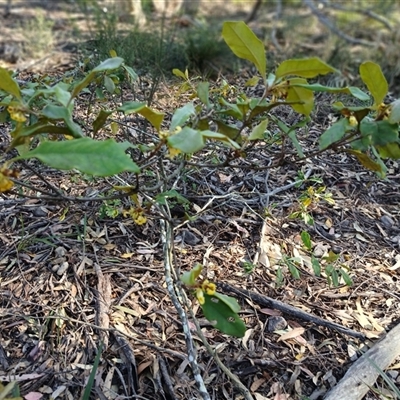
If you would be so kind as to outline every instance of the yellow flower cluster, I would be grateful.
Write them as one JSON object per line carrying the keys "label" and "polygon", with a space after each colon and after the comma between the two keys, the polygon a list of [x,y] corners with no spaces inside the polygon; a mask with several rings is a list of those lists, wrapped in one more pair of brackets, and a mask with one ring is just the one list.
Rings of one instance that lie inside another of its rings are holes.
{"label": "yellow flower cluster", "polygon": [[11,119],[17,122],[25,122],[27,118],[26,117],[20,107],[11,106],[11,105],[7,107],[7,111],[9,112]]}
{"label": "yellow flower cluster", "polygon": [[204,292],[208,295],[214,295],[216,291],[216,286],[215,284],[208,281],[209,280],[204,280],[200,287],[196,289],[196,296],[198,300],[201,305],[204,304],[205,300],[204,296]]}
{"label": "yellow flower cluster", "polygon": [[132,207],[128,210],[123,211],[123,217],[130,216],[137,225],[144,225],[147,221],[147,219],[145,215],[144,214],[143,209],[135,207]]}
{"label": "yellow flower cluster", "polygon": [[6,192],[10,190],[14,185],[14,184],[9,178],[9,177],[13,177],[17,178],[19,174],[17,170],[11,170],[6,167],[6,165],[3,165],[0,169],[0,192]]}

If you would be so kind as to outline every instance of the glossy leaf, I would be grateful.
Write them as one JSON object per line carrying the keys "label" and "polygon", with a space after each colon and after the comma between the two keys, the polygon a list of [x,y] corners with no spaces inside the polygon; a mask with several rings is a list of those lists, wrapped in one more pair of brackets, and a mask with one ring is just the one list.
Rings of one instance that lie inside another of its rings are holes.
{"label": "glossy leaf", "polygon": [[337,72],[337,70],[327,64],[318,58],[314,56],[313,58],[303,59],[292,59],[284,61],[281,63],[275,73],[276,78],[282,78],[286,76],[296,76],[304,78],[313,78],[319,75],[325,75],[332,72]]}
{"label": "glossy leaf", "polygon": [[239,337],[243,337],[246,331],[246,327],[244,323],[240,318],[237,313],[233,311],[227,304],[216,297],[208,295],[204,292],[204,304],[201,305],[204,315],[211,323],[214,327],[222,332],[231,336]]}
{"label": "glossy leaf", "polygon": [[385,78],[379,65],[369,61],[368,61],[361,64],[360,69],[360,74],[361,78],[367,87],[374,99],[374,106],[378,107],[383,101],[388,92],[388,84],[386,78]]}
{"label": "glossy leaf", "polygon": [[218,292],[215,292],[215,293],[213,296],[217,298],[221,301],[225,303],[233,312],[237,313],[240,311],[240,307],[236,299],[232,297],[222,294]]}
{"label": "glossy leaf", "polygon": [[235,55],[239,57],[247,60],[253,63],[265,81],[266,75],[266,56],[264,46],[260,39],[258,39],[251,29],[242,21],[236,22],[228,22],[223,23],[222,37]]}
{"label": "glossy leaf", "polygon": [[22,156],[16,157],[16,160],[23,159],[37,158],[44,163],[54,168],[62,170],[69,170],[76,169],[86,174],[100,176],[111,176],[126,171],[139,173],[140,169],[130,158],[125,152],[131,146],[128,142],[118,143],[111,139],[103,141],[96,141],[90,138],[83,138],[68,141],[58,142],[43,142],[37,148]]}

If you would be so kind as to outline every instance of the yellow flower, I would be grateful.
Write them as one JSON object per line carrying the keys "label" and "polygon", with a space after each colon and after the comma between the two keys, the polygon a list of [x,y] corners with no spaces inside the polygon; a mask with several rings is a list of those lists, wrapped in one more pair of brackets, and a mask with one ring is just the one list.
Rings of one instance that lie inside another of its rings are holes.
{"label": "yellow flower", "polygon": [[181,153],[182,153],[182,151],[176,148],[170,147],[168,147],[168,157],[171,159],[175,158],[175,157]]}
{"label": "yellow flower", "polygon": [[5,176],[1,171],[0,174],[0,192],[6,192],[10,190],[13,186],[14,185],[12,181]]}
{"label": "yellow flower", "polygon": [[204,280],[202,284],[202,290],[208,295],[214,295],[216,291],[216,286],[215,284],[208,281],[209,280]]}
{"label": "yellow flower", "polygon": [[357,126],[358,122],[355,116],[354,117],[353,115],[349,117],[349,124],[352,126]]}
{"label": "yellow flower", "polygon": [[204,293],[202,289],[201,288],[197,288],[196,291],[196,296],[200,304],[203,305],[205,302]]}
{"label": "yellow flower", "polygon": [[25,116],[21,109],[19,107],[9,106],[8,105],[7,111],[9,112],[11,119],[17,122],[25,122],[27,118]]}
{"label": "yellow flower", "polygon": [[128,216],[129,215],[137,225],[142,225],[146,223],[147,222],[147,218],[144,216],[143,211],[141,208],[138,208],[132,207],[128,210],[124,210],[122,213],[124,217]]}

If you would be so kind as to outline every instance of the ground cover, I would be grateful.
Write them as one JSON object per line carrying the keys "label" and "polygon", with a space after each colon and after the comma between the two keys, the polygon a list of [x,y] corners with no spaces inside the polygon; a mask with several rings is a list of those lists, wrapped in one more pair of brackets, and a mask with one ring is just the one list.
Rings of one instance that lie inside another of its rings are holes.
{"label": "ground cover", "polygon": [[[175,262],[178,269],[186,271],[198,261],[204,265],[206,278],[222,284],[221,289],[230,295],[229,286],[272,298],[365,335],[366,341],[263,306],[250,296],[238,296],[242,309],[241,314],[248,329],[244,339],[229,338],[213,329],[193,301],[194,312],[210,345],[223,363],[237,376],[255,398],[319,398],[340,379],[356,355],[397,324],[400,317],[398,276],[400,236],[399,219],[399,170],[397,162],[389,161],[386,181],[364,169],[353,159],[343,154],[323,153],[299,165],[289,155],[281,165],[269,165],[271,153],[255,148],[245,159],[261,168],[250,172],[233,166],[222,169],[211,168],[203,159],[193,159],[194,166],[176,189],[192,202],[189,210],[177,203],[171,210],[175,225]],[[104,343],[92,398],[199,398],[188,362],[181,322],[166,290],[159,220],[153,217],[141,227],[122,213],[128,206],[125,200],[102,203],[90,201],[93,195],[106,194],[117,181],[52,171],[36,163],[26,162],[20,178],[33,188],[47,190],[48,186],[41,177],[45,174],[47,183],[63,190],[66,195],[85,197],[79,202],[56,202],[37,197],[37,191],[28,187],[25,193],[35,198],[22,199],[17,195],[1,195],[0,266],[1,327],[0,358],[4,378],[12,376],[18,379],[22,394],[37,392],[47,398],[80,399],[102,340]],[[199,339],[194,325],[190,325],[197,345],[198,361],[204,381],[215,398],[237,398],[241,396]],[[313,253],[322,263],[330,251],[339,255],[338,264],[345,269],[353,282],[351,288],[341,280],[338,287],[328,284],[326,276],[316,277],[312,270],[310,253],[306,251],[300,235],[305,230],[311,236]],[[321,96],[314,120],[319,121],[298,137],[302,146],[312,148],[333,117],[329,96]],[[179,95],[180,82],[161,83],[154,97],[154,107],[170,112],[186,102],[185,95]],[[117,120],[121,135],[134,138],[146,134],[148,127],[135,117]],[[314,219],[314,224],[308,225],[301,214],[301,195],[310,196],[310,188],[332,196],[333,203],[314,197],[306,212]],[[74,118],[87,121],[86,109],[91,97],[82,95]],[[234,75],[223,77],[234,87],[244,88],[245,80]],[[291,112],[278,114],[290,125],[297,122]],[[2,124],[2,147],[7,146],[8,124]],[[22,80],[38,79],[28,71],[18,77]],[[390,375],[393,382],[399,385],[396,365]],[[157,169],[146,183],[149,187],[157,180]],[[289,272],[294,264],[301,275],[301,280]],[[385,382],[378,382],[378,391],[386,391]],[[185,213],[198,217],[188,222]],[[147,96],[137,86],[137,96]],[[174,174],[173,163],[166,166]],[[218,150],[209,156],[218,156]]]}

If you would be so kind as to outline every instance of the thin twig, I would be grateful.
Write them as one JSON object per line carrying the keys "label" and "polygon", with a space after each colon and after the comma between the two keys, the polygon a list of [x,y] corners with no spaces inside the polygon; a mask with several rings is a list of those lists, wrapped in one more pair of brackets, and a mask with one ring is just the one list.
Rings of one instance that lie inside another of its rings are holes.
{"label": "thin twig", "polygon": [[173,252],[172,248],[174,240],[173,239],[173,231],[172,224],[163,220],[160,220],[161,230],[161,236],[163,245],[165,276],[168,292],[181,320],[185,338],[188,355],[188,359],[190,363],[194,378],[196,382],[200,395],[203,400],[212,400],[207,390],[200,372],[200,369],[197,360],[195,347],[192,335],[190,331],[188,318],[184,309],[178,299],[176,294],[172,272],[173,268],[172,266]]}

